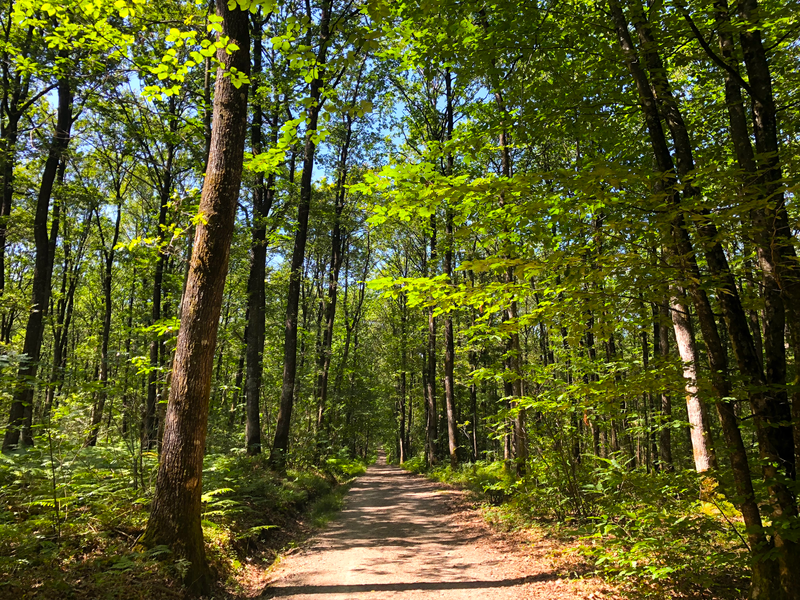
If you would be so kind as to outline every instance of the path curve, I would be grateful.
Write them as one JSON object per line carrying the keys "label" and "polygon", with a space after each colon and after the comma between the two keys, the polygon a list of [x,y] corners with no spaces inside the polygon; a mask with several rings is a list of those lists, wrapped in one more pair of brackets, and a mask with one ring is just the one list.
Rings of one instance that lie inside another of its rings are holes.
{"label": "path curve", "polygon": [[570,582],[560,579],[544,560],[532,561],[486,531],[486,527],[457,523],[449,506],[448,495],[453,493],[430,481],[385,464],[383,457],[352,485],[341,514],[326,530],[311,540],[303,551],[285,558],[275,572],[275,578],[261,597],[297,600],[412,599],[506,599],[539,598],[551,600],[588,597],[571,589]]}

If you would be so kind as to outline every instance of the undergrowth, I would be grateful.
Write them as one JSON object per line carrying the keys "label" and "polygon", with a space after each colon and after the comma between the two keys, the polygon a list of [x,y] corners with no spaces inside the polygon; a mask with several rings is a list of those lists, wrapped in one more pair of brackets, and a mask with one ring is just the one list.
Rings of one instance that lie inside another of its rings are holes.
{"label": "undergrowth", "polygon": [[[124,445],[90,448],[61,446],[52,456],[47,445],[14,454],[0,455],[0,598],[110,598],[121,599],[182,597],[180,579],[188,564],[172,558],[167,547],[143,549],[136,543],[145,528],[153,489],[156,455],[146,454],[134,486],[133,459]],[[204,468],[203,525],[208,558],[219,583],[215,598],[242,592],[242,576],[255,565],[266,568],[274,561],[280,549],[294,541],[298,520],[322,527],[340,507],[347,483],[365,470],[365,464],[339,456],[326,460],[322,467],[291,471],[281,478],[267,468],[265,458],[236,453],[207,455]]]}
{"label": "undergrowth", "polygon": [[532,460],[526,477],[516,478],[503,461],[480,461],[462,464],[455,472],[447,465],[426,470],[424,458],[419,455],[401,465],[406,469],[473,492],[482,503],[487,521],[502,529],[534,529],[569,542],[561,552],[577,553],[585,558],[591,572],[615,583],[635,598],[744,598],[747,590],[747,551],[743,542],[744,528],[739,512],[717,492],[700,498],[701,481],[694,471],[648,473],[641,469],[632,469],[618,460],[589,457],[566,476],[549,462]]}

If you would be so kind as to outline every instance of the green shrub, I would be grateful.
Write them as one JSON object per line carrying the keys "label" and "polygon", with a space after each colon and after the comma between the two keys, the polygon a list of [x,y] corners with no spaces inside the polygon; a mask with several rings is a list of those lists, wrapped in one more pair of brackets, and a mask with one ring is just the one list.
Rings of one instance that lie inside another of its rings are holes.
{"label": "green shrub", "polygon": [[350,458],[345,450],[341,450],[336,456],[328,458],[325,462],[326,467],[326,471],[333,475],[339,481],[345,481],[361,475],[366,472],[366,465],[363,460]]}
{"label": "green shrub", "polygon": [[644,581],[668,580],[689,582],[700,588],[709,588],[723,576],[741,580],[747,568],[747,552],[743,543],[744,529],[739,512],[718,493],[704,500],[700,499],[700,478],[694,471],[647,473],[641,469],[632,470],[612,459],[595,459],[594,482],[585,486],[585,491],[599,512],[580,524],[583,544],[580,551],[593,559],[598,570],[607,576]]}
{"label": "green shrub", "polygon": [[418,474],[425,472],[427,465],[423,454],[419,454],[407,460],[402,464],[402,468],[413,473]]}
{"label": "green shrub", "polygon": [[[89,448],[55,437],[52,456],[47,439],[24,451],[0,455],[0,581],[12,582],[2,587],[4,593],[29,588],[32,581],[47,581],[41,597],[60,597],[80,580],[91,598],[108,589],[118,598],[167,597],[180,586],[180,574],[186,565],[172,558],[166,548],[142,549],[135,545],[147,522],[156,456],[147,452],[143,458],[144,470],[133,480],[134,456],[123,443]],[[226,454],[208,454],[204,461],[203,528],[210,560],[224,580],[240,570],[245,556],[256,556],[258,547],[306,508],[313,523],[323,525],[340,507],[347,486],[337,485],[366,470],[362,462],[336,458],[323,471],[307,470],[290,471],[284,479],[269,469],[265,456],[248,457],[243,451]],[[265,560],[272,560],[273,554],[266,553]],[[162,592],[150,590],[151,583]]]}

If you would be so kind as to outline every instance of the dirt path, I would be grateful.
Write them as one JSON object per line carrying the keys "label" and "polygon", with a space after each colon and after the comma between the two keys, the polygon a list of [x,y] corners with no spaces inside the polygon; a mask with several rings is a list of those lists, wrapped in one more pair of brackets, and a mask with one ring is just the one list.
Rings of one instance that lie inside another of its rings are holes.
{"label": "dirt path", "polygon": [[341,515],[324,532],[312,539],[304,550],[284,559],[262,597],[300,600],[401,599],[519,599],[530,598],[554,600],[604,597],[583,582],[560,579],[543,553],[508,542],[493,534],[476,519],[460,519],[452,510],[450,495],[457,492],[444,490],[436,484],[378,460],[352,487]]}

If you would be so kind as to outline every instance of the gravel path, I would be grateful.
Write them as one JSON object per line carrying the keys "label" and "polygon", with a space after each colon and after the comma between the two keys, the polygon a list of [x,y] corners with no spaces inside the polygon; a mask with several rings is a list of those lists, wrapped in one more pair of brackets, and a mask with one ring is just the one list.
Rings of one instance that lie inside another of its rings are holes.
{"label": "gravel path", "polygon": [[341,514],[324,532],[312,539],[305,550],[285,558],[276,570],[274,579],[261,597],[300,600],[402,599],[508,599],[537,598],[552,600],[603,597],[590,592],[578,582],[561,579],[543,554],[522,551],[519,544],[508,543],[474,519],[459,519],[452,509],[452,490],[444,490],[435,483],[386,464],[382,459],[353,484]]}

